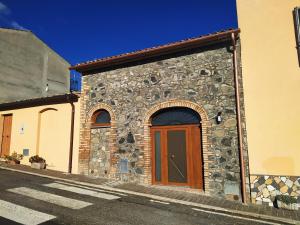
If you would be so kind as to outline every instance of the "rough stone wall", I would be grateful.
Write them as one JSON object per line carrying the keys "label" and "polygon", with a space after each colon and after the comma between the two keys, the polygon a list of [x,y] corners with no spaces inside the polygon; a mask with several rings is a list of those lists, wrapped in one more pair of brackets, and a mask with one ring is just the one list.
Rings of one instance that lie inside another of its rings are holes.
{"label": "rough stone wall", "polygon": [[90,176],[99,177],[107,177],[108,174],[110,169],[110,155],[109,142],[110,128],[94,128],[92,129],[91,130],[91,152],[90,150],[89,174]]}
{"label": "rough stone wall", "polygon": [[251,181],[251,199],[252,203],[259,204],[263,204],[267,205],[272,206],[276,196],[279,195],[288,195],[297,199],[297,202],[300,208],[300,177],[292,176],[283,176],[255,175],[251,175],[250,179]]}
{"label": "rough stone wall", "polygon": [[[88,124],[89,118],[85,118],[97,104],[105,104],[111,107],[116,117],[116,125],[115,150],[112,154],[112,166],[119,163],[121,159],[128,159],[128,170],[127,177],[129,181],[144,182],[145,171],[144,146],[144,129],[143,124],[145,115],[150,108],[160,103],[171,100],[185,100],[193,102],[203,107],[211,121],[210,125],[207,129],[208,141],[208,154],[203,157],[208,159],[204,163],[204,173],[208,174],[205,190],[213,195],[228,196],[235,199],[240,197],[240,173],[238,147],[235,92],[232,54],[227,45],[215,46],[209,49],[200,50],[137,65],[90,74],[83,77],[83,83],[81,113],[81,138],[79,162],[81,173],[88,174],[89,136]],[[215,123],[214,119],[218,112],[222,112],[223,122],[219,125]],[[109,176],[119,178],[119,170]]]}

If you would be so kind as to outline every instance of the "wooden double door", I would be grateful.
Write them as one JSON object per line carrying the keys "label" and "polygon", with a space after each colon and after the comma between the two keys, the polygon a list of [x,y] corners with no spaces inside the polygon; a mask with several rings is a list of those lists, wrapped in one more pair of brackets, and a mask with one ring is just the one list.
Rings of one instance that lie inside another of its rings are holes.
{"label": "wooden double door", "polygon": [[188,186],[192,188],[203,189],[203,174],[202,163],[201,140],[201,131],[199,125],[179,125],[177,126],[161,126],[151,127],[152,147],[152,180],[154,184],[171,185]]}
{"label": "wooden double door", "polygon": [[11,135],[12,119],[12,115],[10,114],[8,115],[4,115],[3,118],[3,122],[2,137],[1,142],[0,157],[4,157],[5,155],[9,155],[10,153],[10,149]]}

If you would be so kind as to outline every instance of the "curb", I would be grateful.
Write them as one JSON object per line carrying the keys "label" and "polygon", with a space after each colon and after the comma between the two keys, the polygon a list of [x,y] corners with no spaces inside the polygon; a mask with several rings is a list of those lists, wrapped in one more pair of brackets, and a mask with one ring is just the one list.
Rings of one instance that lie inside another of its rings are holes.
{"label": "curb", "polygon": [[238,216],[243,216],[250,219],[252,218],[264,220],[267,222],[279,222],[287,224],[300,225],[300,221],[293,220],[291,219],[287,219],[280,217],[271,216],[242,211],[228,209],[216,206],[212,206],[199,203],[192,202],[164,197],[156,195],[148,194],[121,189],[107,186],[103,185],[95,184],[67,179],[58,177],[29,172],[16,169],[8,168],[0,166],[0,169],[17,172],[30,175],[42,177],[51,179],[64,181],[72,184],[78,184],[90,187],[99,188],[105,190],[128,194],[150,198],[155,200],[173,203],[196,207],[201,209],[224,213],[229,215]]}

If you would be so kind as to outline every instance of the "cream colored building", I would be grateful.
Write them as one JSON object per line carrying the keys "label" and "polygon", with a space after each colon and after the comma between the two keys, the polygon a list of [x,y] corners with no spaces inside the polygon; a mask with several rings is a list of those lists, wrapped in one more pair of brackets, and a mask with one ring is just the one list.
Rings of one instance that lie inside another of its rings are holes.
{"label": "cream colored building", "polygon": [[249,153],[249,161],[252,201],[258,203],[264,202],[271,205],[276,195],[288,195],[298,197],[298,203],[300,203],[299,197],[300,193],[300,135],[300,70],[296,45],[293,13],[294,7],[300,7],[300,0],[237,0],[238,25],[241,30],[241,50],[243,81],[245,97],[245,107]]}
{"label": "cream colored building", "polygon": [[[1,156],[7,155],[11,155],[14,151],[20,154],[26,154],[20,163],[29,165],[29,156],[38,155],[46,159],[47,169],[69,172],[70,146],[73,150],[72,163],[72,173],[77,173],[78,169],[78,153],[79,131],[79,116],[80,110],[79,97],[73,94],[62,95],[44,98],[27,100],[3,104],[0,105],[0,130],[2,138],[0,140],[1,152]],[[74,125],[73,134],[73,148],[71,145],[71,125],[73,120]],[[74,107],[74,121],[72,118],[72,104]]]}

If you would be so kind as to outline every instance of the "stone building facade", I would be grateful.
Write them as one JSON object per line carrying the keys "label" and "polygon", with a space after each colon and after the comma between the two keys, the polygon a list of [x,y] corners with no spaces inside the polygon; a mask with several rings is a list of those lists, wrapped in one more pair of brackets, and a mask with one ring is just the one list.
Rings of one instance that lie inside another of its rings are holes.
{"label": "stone building facade", "polygon": [[[235,93],[234,66],[232,49],[231,34],[238,36],[238,30],[232,30],[198,38],[197,44],[185,46],[190,40],[172,44],[128,54],[132,55],[142,55],[142,59],[124,63],[115,63],[111,61],[125,57],[129,58],[127,54],[77,65],[72,67],[83,74],[81,105],[81,123],[79,161],[79,170],[82,174],[120,179],[126,182],[137,182],[143,184],[153,184],[153,161],[151,127],[151,120],[153,115],[163,109],[174,108],[188,108],[198,113],[202,121],[197,125],[201,127],[201,164],[203,176],[203,190],[209,194],[237,200],[241,198],[241,181],[238,137],[237,114],[237,103]],[[110,115],[110,124],[106,127],[93,127],[91,118],[97,110],[106,110]],[[243,132],[243,138],[245,167],[248,186],[248,163],[246,139],[245,132]],[[245,131],[245,125],[241,77],[239,77],[242,121],[242,127]],[[164,52],[150,58],[146,53],[171,47],[172,51]],[[222,122],[218,124],[214,118],[221,112]],[[240,59],[238,56],[238,66],[239,76],[241,76],[239,64]],[[237,50],[239,56],[240,48],[238,43]],[[111,63],[106,63],[107,59]]]}

